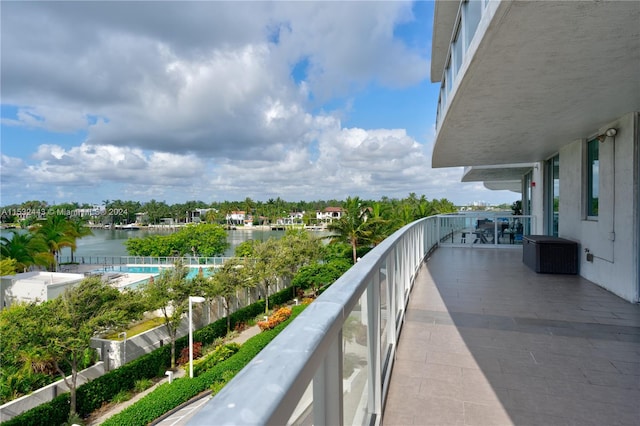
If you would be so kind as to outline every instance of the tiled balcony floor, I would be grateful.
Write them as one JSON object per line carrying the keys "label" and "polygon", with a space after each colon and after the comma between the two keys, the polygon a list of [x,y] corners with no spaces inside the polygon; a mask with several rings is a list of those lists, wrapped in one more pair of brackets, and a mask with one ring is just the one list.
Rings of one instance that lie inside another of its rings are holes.
{"label": "tiled balcony floor", "polygon": [[442,248],[435,252],[420,273],[413,289],[401,337],[383,418],[383,425],[640,425],[640,306],[631,304],[578,276],[537,274],[522,264],[522,250]]}

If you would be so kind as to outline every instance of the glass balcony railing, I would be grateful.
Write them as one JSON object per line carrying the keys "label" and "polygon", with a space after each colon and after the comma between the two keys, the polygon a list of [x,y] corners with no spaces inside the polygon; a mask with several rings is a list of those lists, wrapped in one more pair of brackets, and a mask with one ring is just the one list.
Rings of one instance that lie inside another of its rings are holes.
{"label": "glass balcony railing", "polygon": [[[189,424],[267,424],[298,425],[307,424],[364,425],[379,424],[386,394],[388,390],[397,344],[412,286],[420,266],[430,252],[440,245],[455,243],[467,229],[474,230],[486,228],[500,245],[507,230],[522,228],[523,232],[531,227],[531,217],[480,213],[431,216],[407,225],[386,239],[360,260],[304,311],[230,382],[191,419]],[[512,245],[519,244],[515,234]]]}
{"label": "glass balcony railing", "polygon": [[229,383],[190,420],[189,424],[336,424],[363,425],[378,424],[381,418],[384,396],[387,392],[398,339],[413,281],[422,262],[439,243],[439,217],[429,217],[409,224],[389,237],[365,256],[306,309]]}
{"label": "glass balcony railing", "polygon": [[530,234],[534,224],[534,217],[527,215],[511,215],[506,213],[469,212],[439,216],[439,236],[441,245],[479,245],[495,247],[521,245],[523,236]]}

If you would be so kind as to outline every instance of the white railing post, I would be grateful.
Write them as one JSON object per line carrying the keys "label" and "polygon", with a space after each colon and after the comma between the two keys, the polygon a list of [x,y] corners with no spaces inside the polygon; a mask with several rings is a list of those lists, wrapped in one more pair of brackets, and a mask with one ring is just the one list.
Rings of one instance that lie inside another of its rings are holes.
{"label": "white railing post", "polygon": [[366,302],[368,306],[367,310],[368,340],[368,405],[369,413],[374,414],[378,417],[382,414],[382,393],[380,354],[381,353],[380,342],[381,323],[380,318],[380,290],[379,267],[378,266],[368,287]]}
{"label": "white railing post", "polygon": [[331,425],[342,426],[344,417],[343,390],[343,373],[342,332],[339,332],[337,337],[333,342],[330,347],[323,362],[319,367],[313,379],[313,420],[315,425]]}

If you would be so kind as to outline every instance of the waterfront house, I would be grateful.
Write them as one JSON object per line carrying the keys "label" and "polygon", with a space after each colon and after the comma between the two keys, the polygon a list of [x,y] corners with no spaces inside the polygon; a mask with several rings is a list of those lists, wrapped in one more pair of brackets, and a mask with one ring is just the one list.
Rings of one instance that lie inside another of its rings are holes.
{"label": "waterfront house", "polygon": [[321,223],[328,223],[334,220],[338,220],[342,217],[343,209],[340,207],[326,207],[324,210],[316,212],[316,219]]}

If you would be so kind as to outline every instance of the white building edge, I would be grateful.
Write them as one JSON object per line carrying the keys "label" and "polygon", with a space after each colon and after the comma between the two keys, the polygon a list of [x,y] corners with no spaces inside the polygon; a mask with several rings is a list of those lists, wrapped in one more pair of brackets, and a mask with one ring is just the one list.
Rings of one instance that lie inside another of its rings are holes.
{"label": "white building edge", "polygon": [[553,2],[498,0],[438,1],[435,6],[431,70],[432,82],[441,82],[436,140],[433,152],[433,167],[467,166],[463,181],[483,181],[488,188],[521,190],[524,213],[535,216],[533,234],[555,235],[579,242],[579,274],[630,302],[640,302],[640,206],[639,185],[640,149],[639,145],[640,77],[640,1],[575,1]]}

